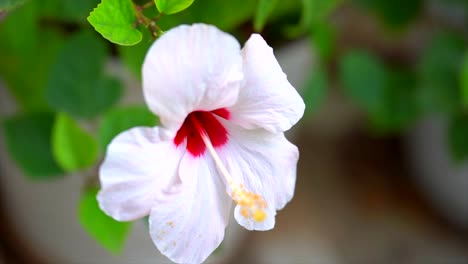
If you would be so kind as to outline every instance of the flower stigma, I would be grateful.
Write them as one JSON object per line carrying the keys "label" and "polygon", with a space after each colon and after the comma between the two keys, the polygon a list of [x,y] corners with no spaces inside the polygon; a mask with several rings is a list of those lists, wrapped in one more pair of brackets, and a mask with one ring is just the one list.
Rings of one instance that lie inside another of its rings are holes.
{"label": "flower stigma", "polygon": [[266,209],[267,207],[267,203],[262,196],[253,192],[249,191],[241,184],[235,182],[222,162],[213,145],[207,133],[196,116],[190,116],[191,121],[196,128],[208,151],[212,157],[220,172],[232,190],[231,196],[233,200],[240,208],[240,213],[244,218],[251,219],[257,222],[263,222],[267,217]]}

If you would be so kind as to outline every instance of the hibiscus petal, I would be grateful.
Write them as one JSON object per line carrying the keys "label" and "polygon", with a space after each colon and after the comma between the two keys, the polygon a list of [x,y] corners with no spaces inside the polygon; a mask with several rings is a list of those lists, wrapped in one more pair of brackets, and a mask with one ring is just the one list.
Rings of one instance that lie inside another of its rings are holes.
{"label": "hibiscus petal", "polygon": [[179,170],[180,182],[173,190],[169,190],[164,197],[158,198],[150,214],[150,233],[155,244],[162,253],[173,261],[179,263],[201,263],[217,248],[223,239],[225,228],[227,224],[231,205],[230,197],[226,194],[224,185],[217,173],[211,158],[195,158],[188,154],[182,159]]}
{"label": "hibiscus petal", "polygon": [[197,110],[209,111],[230,106],[236,102],[243,76],[242,71],[242,60],[240,52],[240,45],[234,37],[217,29],[216,27],[202,24],[195,24],[191,26],[182,25],[168,31],[157,40],[148,51],[143,66],[143,88],[146,102],[152,111],[159,116],[164,127],[176,131],[182,124],[186,116],[191,112]]}
{"label": "hibiscus petal", "polygon": [[[263,129],[250,130],[246,130],[227,122],[223,122],[230,134],[230,139],[228,143],[218,150],[220,157],[236,183],[243,184],[246,190],[263,197],[267,204],[266,214],[267,218],[262,222],[242,221],[237,207],[235,217],[239,224],[251,230],[267,230],[273,228],[274,224],[274,212],[281,209],[292,199],[294,192],[296,177],[296,167],[299,156],[298,149],[285,138],[283,133],[272,134]],[[232,193],[232,190],[228,189],[228,193]]]}
{"label": "hibiscus petal", "polygon": [[98,195],[99,204],[102,210],[114,218],[121,221],[130,221],[148,215],[156,197],[171,181],[175,177],[178,164],[183,155],[182,148],[177,149],[171,141],[161,141],[164,137],[164,132],[159,128],[136,127],[124,132],[120,134],[112,141],[108,147],[105,159],[100,169],[100,173],[101,189]]}
{"label": "hibiscus petal", "polygon": [[244,80],[237,103],[231,109],[231,120],[237,124],[247,129],[263,128],[271,132],[282,132],[291,128],[303,116],[305,105],[302,99],[294,88],[289,82],[285,74],[282,70],[275,57],[272,48],[265,42],[261,36],[257,34],[253,34],[246,43],[242,50],[243,60]]}

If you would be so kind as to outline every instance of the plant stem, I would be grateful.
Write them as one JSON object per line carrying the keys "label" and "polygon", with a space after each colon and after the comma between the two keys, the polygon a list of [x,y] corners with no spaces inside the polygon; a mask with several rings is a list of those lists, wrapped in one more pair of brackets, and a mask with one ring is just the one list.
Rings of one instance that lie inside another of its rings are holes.
{"label": "plant stem", "polygon": [[163,33],[163,32],[160,27],[156,24],[156,22],[162,15],[162,13],[158,14],[157,16],[152,19],[150,19],[143,14],[143,10],[152,6],[154,2],[152,1],[141,6],[134,3],[133,2],[135,12],[137,19],[137,20],[135,24],[136,27],[139,23],[140,24],[149,29],[151,32],[153,38],[156,38]]}
{"label": "plant stem", "polygon": [[146,9],[154,5],[154,1],[151,1],[141,6],[143,9]]}

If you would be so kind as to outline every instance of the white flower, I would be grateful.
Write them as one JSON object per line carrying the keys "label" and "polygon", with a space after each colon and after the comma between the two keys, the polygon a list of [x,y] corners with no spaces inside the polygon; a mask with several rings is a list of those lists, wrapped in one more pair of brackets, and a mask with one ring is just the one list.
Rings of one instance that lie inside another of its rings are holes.
{"label": "white flower", "polygon": [[167,32],[155,42],[148,52],[143,67],[143,88],[146,101],[151,111],[160,117],[161,127],[137,127],[121,133],[109,145],[106,156],[100,170],[101,189],[98,198],[101,209],[114,218],[121,221],[129,221],[149,215],[150,233],[155,244],[161,252],[173,261],[181,263],[199,263],[204,261],[222,241],[233,201],[235,205],[235,218],[239,224],[250,230],[268,230],[274,227],[276,211],[281,209],[292,199],[295,185],[298,149],[285,139],[283,132],[289,129],[302,117],[305,107],[301,98],[289,82],[275,58],[273,52],[260,35],[252,35],[242,50],[235,38],[210,25],[196,24],[191,26],[179,26]]}

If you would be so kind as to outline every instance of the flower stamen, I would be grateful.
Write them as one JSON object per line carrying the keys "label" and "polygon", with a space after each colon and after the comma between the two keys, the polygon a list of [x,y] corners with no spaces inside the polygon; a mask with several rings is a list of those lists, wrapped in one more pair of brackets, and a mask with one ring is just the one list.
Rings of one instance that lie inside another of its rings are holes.
{"label": "flower stamen", "polygon": [[237,185],[231,184],[232,189],[233,189],[232,193],[232,197],[235,202],[240,206],[240,214],[246,218],[253,219],[257,222],[263,222],[266,218],[266,214],[265,210],[267,206],[266,201],[259,195],[252,192],[247,191],[243,185]]}
{"label": "flower stamen", "polygon": [[207,133],[203,128],[200,122],[195,116],[191,116],[191,120],[195,126],[201,137],[205,145],[213,159],[218,168],[220,173],[225,179],[227,183],[228,183],[232,190],[231,196],[234,202],[240,206],[240,214],[244,217],[248,219],[252,219],[257,222],[263,222],[267,218],[266,207],[267,209],[267,204],[263,197],[253,192],[247,190],[242,184],[236,183],[229,173],[227,169],[222,162],[213,145]]}

